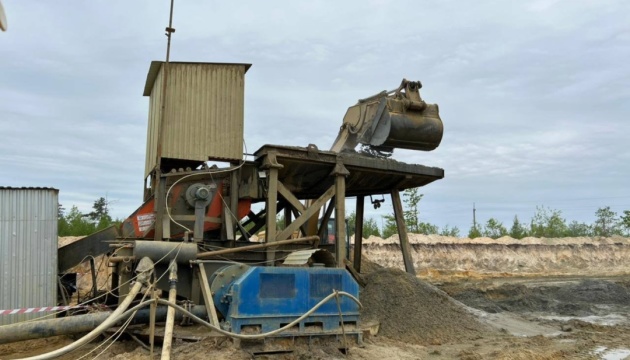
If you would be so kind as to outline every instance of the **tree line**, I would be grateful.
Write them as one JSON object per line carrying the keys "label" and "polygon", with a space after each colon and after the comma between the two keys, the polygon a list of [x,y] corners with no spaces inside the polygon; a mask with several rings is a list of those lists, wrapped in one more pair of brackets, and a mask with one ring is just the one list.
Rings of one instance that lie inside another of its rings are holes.
{"label": "tree line", "polygon": [[509,230],[501,222],[494,218],[488,219],[486,223],[482,225],[472,224],[467,237],[474,238],[483,236],[495,239],[504,236],[509,236],[516,239],[521,239],[527,236],[552,238],[565,237],[609,237],[614,235],[625,236],[630,236],[630,210],[625,210],[620,216],[608,206],[599,208],[595,213],[595,221],[591,224],[574,220],[569,222],[563,217],[561,211],[542,206],[538,206],[529,224],[521,222],[516,214],[514,217],[513,222]]}
{"label": "tree line", "polygon": [[58,206],[58,236],[85,236],[106,228],[112,225],[122,223],[119,219],[114,220],[109,214],[109,202],[103,197],[101,197],[94,202],[91,213],[82,213],[77,206],[72,206],[70,210],[66,212],[64,207],[60,204]]}
{"label": "tree line", "polygon": [[[607,237],[615,235],[630,236],[630,210],[626,210],[620,215],[611,210],[610,206],[602,207],[595,212],[595,221],[590,224],[584,222],[572,221],[568,222],[562,215],[562,211],[542,206],[537,206],[536,211],[529,223],[523,223],[516,214],[509,229],[500,221],[495,218],[488,219],[485,223],[472,225],[466,235],[470,238],[487,237],[495,239],[505,236],[509,236],[516,239],[521,239],[529,236],[536,237],[556,238],[561,237],[592,237],[596,236]],[[434,234],[455,237],[460,237],[460,228],[447,225],[441,228],[437,225],[421,221],[419,210],[419,204],[423,196],[417,188],[404,190],[403,195],[403,216],[408,232],[427,235]],[[385,222],[380,230],[373,219],[364,219],[363,235],[366,239],[371,235],[387,238],[397,233],[397,229],[394,214],[384,215]],[[353,211],[348,217],[350,235],[354,233],[356,215]]]}

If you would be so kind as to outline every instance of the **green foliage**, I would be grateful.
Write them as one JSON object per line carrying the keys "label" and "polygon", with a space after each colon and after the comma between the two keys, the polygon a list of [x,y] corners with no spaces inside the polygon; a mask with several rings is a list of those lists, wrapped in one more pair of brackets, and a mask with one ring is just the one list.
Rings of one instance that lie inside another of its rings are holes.
{"label": "green foliage", "polygon": [[96,200],[93,206],[93,211],[88,214],[82,214],[76,206],[72,206],[69,212],[65,214],[64,209],[59,205],[58,218],[58,236],[85,236],[106,228],[112,225],[121,223],[120,219],[115,221],[110,217],[105,198],[101,198]]}
{"label": "green foliage", "polygon": [[414,231],[414,233],[426,235],[434,234],[438,234],[439,232],[439,227],[435,225],[428,223],[424,222],[420,222],[417,227],[416,231]]}
{"label": "green foliage", "polygon": [[276,229],[279,230],[283,230],[286,228],[284,214],[280,213],[282,214],[277,214],[276,219]]}
{"label": "green foliage", "polygon": [[385,222],[383,226],[382,233],[382,237],[384,238],[388,238],[393,235],[398,233],[397,232],[397,227],[395,219],[396,218],[392,215],[384,215]]}
{"label": "green foliage", "polygon": [[509,232],[510,237],[514,238],[515,239],[521,239],[529,235],[526,227],[519,221],[518,216],[514,216],[513,224]]}
{"label": "green foliage", "polygon": [[611,210],[610,206],[606,206],[597,210],[595,214],[596,218],[593,228],[593,232],[595,236],[599,236],[608,237],[617,234],[619,234],[617,213]]}
{"label": "green foliage", "polygon": [[356,214],[353,210],[346,218],[348,225],[348,227],[347,232],[349,236],[351,236],[355,234],[356,226]]}
{"label": "green foliage", "polygon": [[[403,218],[406,226],[409,233],[423,234],[426,235],[439,233],[439,227],[435,225],[425,222],[421,222],[419,218],[419,203],[423,196],[423,194],[418,194],[419,188],[411,188],[413,189],[408,189],[403,192]],[[394,215],[384,215],[385,223],[382,230],[383,238],[387,238],[397,233],[397,227]]]}
{"label": "green foliage", "polygon": [[371,218],[367,218],[369,219],[364,220],[363,227],[363,236],[364,238],[368,238],[371,236],[375,236],[380,237],[380,232],[377,224],[375,220]]}
{"label": "green foliage", "polygon": [[593,236],[593,230],[592,226],[585,223],[580,223],[574,220],[567,226],[566,236],[571,237],[581,237],[583,236],[588,237]]}
{"label": "green foliage", "polygon": [[418,207],[419,203],[423,196],[423,194],[419,194],[419,188],[411,188],[413,189],[408,189],[403,192],[403,201],[404,205],[403,216],[408,231],[414,233],[424,233],[431,230],[431,225],[429,224],[422,226],[419,220],[419,211]]}
{"label": "green foliage", "polygon": [[[363,238],[369,238],[369,236],[379,236],[380,238],[380,233],[377,224],[375,220],[371,218],[364,218],[363,225]],[[356,225],[356,214],[354,211],[347,217],[348,225],[348,232],[349,236],[355,235]]]}
{"label": "green foliage", "polygon": [[561,215],[561,211],[543,207],[536,206],[536,213],[532,219],[530,227],[530,236],[552,238],[556,238],[565,236],[567,229],[566,221]]}
{"label": "green foliage", "polygon": [[446,226],[439,231],[439,235],[453,237],[460,237],[460,231],[458,227],[456,226],[452,228],[447,224]]}
{"label": "green foliage", "polygon": [[477,238],[482,236],[482,234],[480,230],[474,224],[470,229],[468,233],[468,238],[472,239]]}
{"label": "green foliage", "polygon": [[493,218],[490,218],[485,225],[482,234],[487,237],[495,239],[499,238],[508,234],[507,230],[500,221]]}
{"label": "green foliage", "polygon": [[630,210],[624,210],[623,214],[620,218],[620,228],[624,229],[625,230],[625,234],[626,236],[630,236]]}

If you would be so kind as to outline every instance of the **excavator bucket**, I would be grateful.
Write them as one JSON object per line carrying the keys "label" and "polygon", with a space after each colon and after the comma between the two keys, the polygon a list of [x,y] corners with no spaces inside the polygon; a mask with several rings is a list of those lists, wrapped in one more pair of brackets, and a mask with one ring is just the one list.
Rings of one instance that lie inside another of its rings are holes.
{"label": "excavator bucket", "polygon": [[443,124],[439,116],[439,110],[437,104],[428,104],[421,99],[419,94],[420,82],[412,82],[404,80],[398,89],[388,92],[384,91],[371,97],[359,100],[357,104],[349,108],[344,118],[340,132],[331,150],[338,152],[346,150],[352,150],[359,144],[363,144],[363,151],[379,156],[390,156],[394,148],[429,151],[438,147],[441,141],[443,133]]}

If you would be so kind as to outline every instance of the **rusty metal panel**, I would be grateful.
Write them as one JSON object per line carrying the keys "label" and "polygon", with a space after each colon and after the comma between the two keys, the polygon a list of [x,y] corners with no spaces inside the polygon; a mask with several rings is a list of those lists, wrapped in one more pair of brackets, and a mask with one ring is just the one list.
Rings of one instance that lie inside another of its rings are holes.
{"label": "rusty metal panel", "polygon": [[[198,63],[170,62],[167,80],[165,112],[162,139],[162,158],[201,161],[206,161],[210,159],[235,161],[242,160],[244,124],[244,76],[250,64]],[[144,94],[150,97],[149,120],[147,138],[147,154],[145,170],[146,177],[156,165],[161,114],[164,71],[163,62],[153,61],[148,74]]]}
{"label": "rusty metal panel", "polygon": [[[49,188],[0,188],[0,310],[18,309],[56,305],[57,295],[57,224],[58,190]],[[0,315],[0,325],[10,324],[43,316],[49,313],[23,313],[25,314]]]}

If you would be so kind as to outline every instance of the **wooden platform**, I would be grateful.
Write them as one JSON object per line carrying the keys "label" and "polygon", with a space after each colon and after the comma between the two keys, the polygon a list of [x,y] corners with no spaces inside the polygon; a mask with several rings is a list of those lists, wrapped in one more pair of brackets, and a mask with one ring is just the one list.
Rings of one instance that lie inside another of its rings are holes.
{"label": "wooden platform", "polygon": [[275,161],[283,166],[278,172],[278,179],[297,197],[301,199],[316,198],[326,191],[334,182],[334,178],[331,174],[339,162],[348,170],[349,174],[346,179],[346,196],[390,194],[392,190],[404,190],[410,188],[421,187],[444,177],[444,170],[440,168],[405,163],[394,160],[371,157],[355,153],[337,153],[310,148],[272,145],[264,145],[254,153],[256,162],[263,164],[268,157],[275,157]]}

